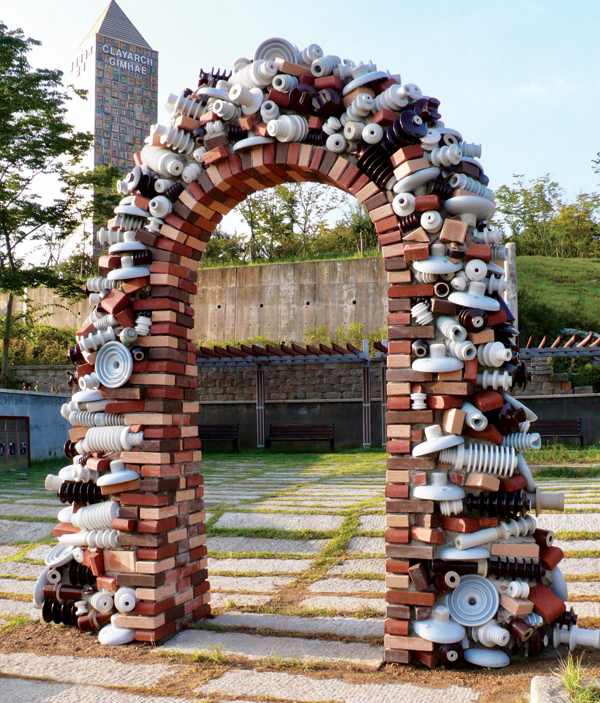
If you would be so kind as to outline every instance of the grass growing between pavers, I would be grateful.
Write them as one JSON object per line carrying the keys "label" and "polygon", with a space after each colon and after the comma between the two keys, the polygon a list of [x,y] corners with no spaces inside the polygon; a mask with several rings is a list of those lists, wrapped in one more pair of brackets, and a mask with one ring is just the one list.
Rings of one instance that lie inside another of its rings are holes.
{"label": "grass growing between pavers", "polygon": [[[553,464],[567,466],[574,464],[600,464],[600,447],[596,445],[581,446],[558,443],[546,443],[538,450],[522,452],[528,464],[535,464],[539,465],[548,464]],[[535,422],[531,428],[531,432],[535,432]]]}

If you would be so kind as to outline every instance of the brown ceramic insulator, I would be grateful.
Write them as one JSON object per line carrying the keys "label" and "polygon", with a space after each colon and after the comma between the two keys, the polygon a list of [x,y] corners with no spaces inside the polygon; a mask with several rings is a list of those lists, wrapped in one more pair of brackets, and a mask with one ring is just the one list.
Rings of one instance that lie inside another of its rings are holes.
{"label": "brown ceramic insulator", "polygon": [[506,622],[506,629],[521,642],[526,642],[533,634],[534,629],[533,626],[527,623],[522,618],[512,617]]}
{"label": "brown ceramic insulator", "polygon": [[410,232],[420,226],[421,214],[416,212],[414,212],[409,215],[405,217],[398,218],[399,227],[402,233]]}
{"label": "brown ceramic insulator", "polygon": [[448,668],[460,667],[464,662],[464,649],[461,643],[455,643],[453,644],[448,644],[440,645],[437,651],[438,656],[442,665]]}
{"label": "brown ceramic insulator", "polygon": [[521,490],[522,491],[508,492],[499,491],[495,492],[483,492],[477,495],[471,493],[467,494],[465,501],[465,507],[467,511],[476,511],[483,515],[487,515],[491,517],[511,517],[521,515],[526,515],[529,509],[529,500],[525,491]]}
{"label": "brown ceramic insulator", "polygon": [[163,195],[167,198],[173,203],[178,199],[180,195],[185,189],[184,185],[178,182],[169,187],[164,193]]}
{"label": "brown ceramic insulator", "polygon": [[130,349],[134,362],[140,362],[145,360],[147,355],[145,349],[137,346]]}
{"label": "brown ceramic insulator", "polygon": [[148,250],[142,250],[131,252],[132,261],[135,266],[149,266],[152,262],[152,251]]}
{"label": "brown ceramic insulator", "polygon": [[393,168],[388,154],[377,144],[371,145],[361,144],[357,150],[357,167],[381,188],[383,188],[387,182],[393,175]]}
{"label": "brown ceramic insulator", "polygon": [[381,143],[382,147],[391,154],[395,152],[402,147],[419,143],[422,137],[426,136],[428,131],[427,126],[423,120],[417,113],[410,109],[405,109],[401,114],[385,132],[384,137]]}
{"label": "brown ceramic insulator", "polygon": [[434,195],[438,196],[442,200],[446,200],[452,197],[454,189],[445,181],[442,179],[437,179],[428,183],[427,192],[430,195]]}
{"label": "brown ceramic insulator", "polygon": [[205,135],[205,129],[199,126],[194,129],[191,134],[194,140],[195,145],[201,147],[204,141]]}
{"label": "brown ceramic insulator", "polygon": [[60,584],[48,584],[44,586],[43,593],[45,598],[52,598],[60,602],[69,600],[73,601],[82,599],[83,593],[83,588],[80,586],[58,583]]}
{"label": "brown ceramic insulator", "polygon": [[313,102],[313,98],[317,98],[317,91],[313,86],[305,84],[298,84],[289,92],[289,109],[297,114],[302,115],[312,114],[314,109]]}
{"label": "brown ceramic insulator", "polygon": [[200,68],[198,83],[198,87],[216,87],[216,85],[219,80],[228,81],[232,74],[232,72],[222,71],[213,67],[209,73]]}
{"label": "brown ceramic insulator", "polygon": [[509,560],[496,557],[491,557],[488,562],[488,576],[506,577],[512,580],[520,578],[539,582],[544,572],[543,567],[539,559],[533,559],[518,561]]}
{"label": "brown ceramic insulator", "polygon": [[73,560],[69,564],[67,574],[68,572],[68,577],[71,584],[79,586],[87,586],[85,585],[93,586],[96,582],[96,578],[88,567]]}
{"label": "brown ceramic insulator", "polygon": [[71,388],[75,386],[78,386],[78,378],[77,374],[69,371],[67,371],[68,380],[67,382],[69,387]]}
{"label": "brown ceramic insulator", "polygon": [[85,358],[84,358],[80,348],[77,346],[70,346],[67,355],[68,360],[73,364],[78,365],[85,363]]}
{"label": "brown ceramic insulator", "polygon": [[137,189],[139,193],[145,197],[150,198],[154,197],[155,193],[155,183],[158,178],[158,176],[152,174],[152,172],[148,170],[142,172],[142,175]]}
{"label": "brown ceramic insulator", "polygon": [[479,565],[477,561],[448,561],[440,559],[433,559],[431,566],[432,573],[441,573],[454,572],[460,575],[478,574]]}
{"label": "brown ceramic insulator", "polygon": [[319,90],[316,96],[312,98],[313,113],[318,117],[324,121],[338,114],[342,111],[343,107],[341,94],[335,90],[327,88]]}
{"label": "brown ceramic insulator", "polygon": [[440,101],[435,98],[429,97],[424,97],[419,99],[410,105],[410,109],[416,112],[429,127],[434,127],[437,121],[441,119],[441,115],[438,110],[440,103]]}
{"label": "brown ceramic insulator", "polygon": [[81,616],[77,619],[77,626],[83,631],[97,630],[110,621],[111,617],[110,613],[103,614],[93,610],[92,610],[85,615]]}
{"label": "brown ceramic insulator", "polygon": [[62,603],[49,598],[45,598],[42,608],[42,619],[47,623],[53,622],[56,624],[64,624],[68,626],[72,626],[76,624],[77,619],[75,615],[76,607],[74,602]]}
{"label": "brown ceramic insulator", "polygon": [[565,626],[569,628],[577,623],[578,616],[575,612],[573,607],[571,607],[570,610],[564,612],[560,617],[555,620],[554,625],[558,625],[560,627]]}
{"label": "brown ceramic insulator", "polygon": [[531,637],[528,641],[529,648],[527,656],[531,656],[536,657],[540,656],[549,645],[549,639],[545,627],[538,627],[540,628],[535,628]]}
{"label": "brown ceramic insulator", "polygon": [[61,503],[72,503],[91,504],[101,502],[109,497],[102,495],[101,488],[92,482],[82,482],[64,481],[61,485],[57,493]]}
{"label": "brown ceramic insulator", "polygon": [[450,288],[449,284],[445,281],[439,281],[434,284],[434,293],[436,297],[441,298],[446,298],[450,293]]}
{"label": "brown ceramic insulator", "polygon": [[433,583],[435,589],[438,594],[447,594],[453,591],[460,583],[460,575],[455,571],[446,571],[448,572],[434,574]]}
{"label": "brown ceramic insulator", "polygon": [[478,332],[484,330],[487,325],[488,315],[484,310],[476,308],[463,308],[459,314],[458,319],[459,323],[469,332]]}
{"label": "brown ceramic insulator", "polygon": [[541,547],[550,547],[553,545],[555,537],[553,532],[549,530],[545,530],[537,528],[533,533],[533,537],[536,543]]}
{"label": "brown ceramic insulator", "polygon": [[314,146],[322,146],[326,143],[327,135],[323,131],[319,130],[309,130],[306,136],[303,140],[303,142]]}
{"label": "brown ceramic insulator", "polygon": [[67,440],[63,447],[63,453],[67,459],[74,459],[77,455],[75,444],[71,440]]}
{"label": "brown ceramic insulator", "polygon": [[453,262],[458,262],[463,261],[466,257],[466,252],[459,243],[451,242],[447,247],[446,254],[447,258]]}
{"label": "brown ceramic insulator", "polygon": [[411,346],[413,355],[418,358],[423,358],[429,355],[429,347],[428,343],[424,340],[415,340]]}
{"label": "brown ceramic insulator", "polygon": [[514,432],[518,432],[520,423],[526,421],[526,414],[523,408],[515,408],[507,402],[501,408],[486,415],[500,431],[504,435],[508,435]]}
{"label": "brown ceramic insulator", "polygon": [[247,136],[247,131],[243,129],[240,125],[230,124],[228,130],[228,137],[231,142],[236,142],[246,138]]}

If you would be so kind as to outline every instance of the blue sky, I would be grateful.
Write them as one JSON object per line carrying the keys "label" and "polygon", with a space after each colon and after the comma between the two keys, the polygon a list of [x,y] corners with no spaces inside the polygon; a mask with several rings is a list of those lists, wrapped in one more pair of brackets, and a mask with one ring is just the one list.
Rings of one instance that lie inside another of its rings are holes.
{"label": "blue sky", "polygon": [[[566,190],[569,196],[599,189],[600,175],[593,173],[591,161],[600,149],[600,2],[596,0],[546,1],[520,0],[478,0],[410,2],[403,0],[382,0],[376,3],[345,0],[335,3],[318,0],[222,0],[201,3],[196,0],[116,0],[153,48],[159,51],[159,100],[186,87],[195,87],[199,68],[231,68],[236,57],[253,55],[256,47],[266,38],[280,35],[301,47],[318,42],[325,52],[358,61],[373,61],[381,69],[401,74],[403,82],[414,82],[427,94],[438,98],[444,123],[459,130],[466,140],[483,144],[482,161],[492,188],[511,182],[514,172],[531,179],[549,172]],[[26,34],[44,42],[32,57],[35,64],[62,68],[94,23],[109,0],[21,0],[4,6],[0,17],[10,28],[21,26]]]}

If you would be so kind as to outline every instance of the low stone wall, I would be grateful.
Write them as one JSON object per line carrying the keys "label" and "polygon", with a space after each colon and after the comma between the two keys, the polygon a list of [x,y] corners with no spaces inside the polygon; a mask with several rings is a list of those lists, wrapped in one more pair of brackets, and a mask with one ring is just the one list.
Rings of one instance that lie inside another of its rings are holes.
{"label": "low stone wall", "polygon": [[[525,390],[519,390],[515,391],[515,395],[520,396],[543,395],[565,395],[577,393],[578,389],[573,389],[567,373],[554,373],[552,367],[548,362],[547,358],[542,357],[529,360],[526,363],[532,379],[527,383]],[[592,392],[586,386],[586,392]]]}
{"label": "low stone wall", "polygon": [[26,385],[22,390],[36,390],[40,392],[69,393],[67,372],[76,370],[75,366],[69,365],[46,366],[36,365],[29,365],[27,366],[15,366],[11,367],[11,372]]}

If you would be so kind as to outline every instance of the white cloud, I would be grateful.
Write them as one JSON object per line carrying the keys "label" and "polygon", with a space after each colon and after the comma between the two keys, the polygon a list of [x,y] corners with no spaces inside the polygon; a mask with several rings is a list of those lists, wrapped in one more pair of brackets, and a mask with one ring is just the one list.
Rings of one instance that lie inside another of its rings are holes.
{"label": "white cloud", "polygon": [[548,97],[560,91],[560,93],[570,92],[576,89],[574,85],[560,77],[555,76],[542,81],[534,81],[524,84],[518,86],[519,92],[524,95],[541,98]]}

